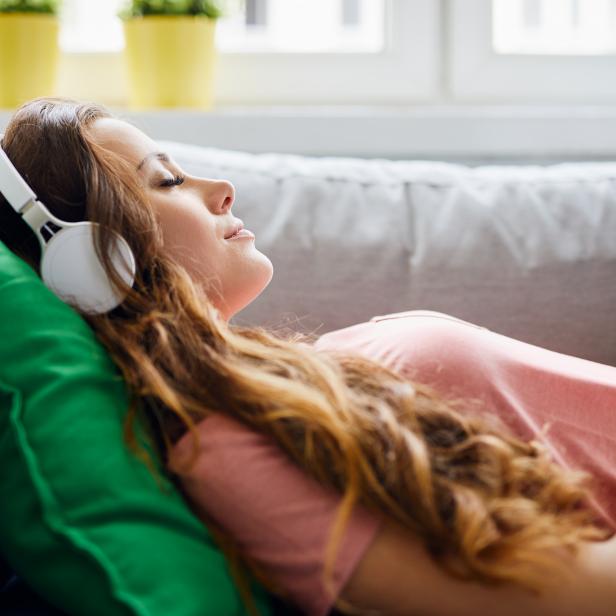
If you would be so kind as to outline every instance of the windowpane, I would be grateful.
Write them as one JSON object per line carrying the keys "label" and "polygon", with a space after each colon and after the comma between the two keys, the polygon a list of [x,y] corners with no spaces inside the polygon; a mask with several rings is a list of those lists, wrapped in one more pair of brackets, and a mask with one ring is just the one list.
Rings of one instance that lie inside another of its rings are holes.
{"label": "windowpane", "polygon": [[384,44],[384,0],[247,0],[234,2],[228,16],[218,23],[217,48],[224,52],[275,52],[286,53],[353,52],[376,53],[382,51]]}
{"label": "windowpane", "polygon": [[61,4],[61,11],[60,46],[63,51],[70,52],[118,52],[124,47],[124,42],[121,22],[116,13],[124,4],[126,0],[64,0]]}
{"label": "windowpane", "polygon": [[[225,0],[226,14],[217,24],[216,45],[220,52],[271,52],[288,53],[351,52],[378,53],[384,48],[384,0]],[[123,49],[124,43],[121,22],[117,15],[118,10],[125,4],[125,0],[64,0],[62,5],[60,43],[63,50],[69,52],[116,52]]]}
{"label": "windowpane", "polygon": [[497,53],[508,54],[596,55],[616,53],[616,0],[492,0],[493,18],[493,48]]}

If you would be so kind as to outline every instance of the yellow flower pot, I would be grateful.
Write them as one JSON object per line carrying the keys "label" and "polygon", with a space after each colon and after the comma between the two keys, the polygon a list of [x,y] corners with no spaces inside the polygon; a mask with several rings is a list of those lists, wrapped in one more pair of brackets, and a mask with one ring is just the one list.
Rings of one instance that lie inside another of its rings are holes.
{"label": "yellow flower pot", "polygon": [[40,96],[54,96],[59,58],[58,31],[59,29],[58,20],[54,15],[26,13],[0,13],[0,108],[14,108],[31,99]]}
{"label": "yellow flower pot", "polygon": [[156,16],[125,19],[123,23],[126,43],[125,54],[127,74],[129,79],[129,103],[131,108],[138,109],[169,107],[185,107],[207,109],[213,106],[213,82],[216,58],[215,39],[215,20],[204,16]]}

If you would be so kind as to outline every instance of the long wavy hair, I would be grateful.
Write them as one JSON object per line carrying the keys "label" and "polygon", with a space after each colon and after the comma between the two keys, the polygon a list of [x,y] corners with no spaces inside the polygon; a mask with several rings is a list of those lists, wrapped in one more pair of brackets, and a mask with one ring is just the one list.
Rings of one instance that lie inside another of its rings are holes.
{"label": "long wavy hair", "polygon": [[[123,304],[107,315],[83,315],[122,372],[132,398],[125,425],[125,438],[135,453],[143,457],[144,450],[135,437],[136,422],[144,418],[158,436],[157,458],[165,464],[168,450],[188,429],[193,433],[194,454],[198,451],[197,421],[214,412],[226,414],[271,437],[294,463],[322,484],[338,491],[342,498],[327,550],[325,578],[329,583],[337,547],[352,509],[358,503],[395,521],[420,538],[433,558],[451,575],[490,584],[513,583],[537,591],[548,573],[562,568],[562,548],[574,554],[581,542],[605,539],[609,534],[588,507],[588,475],[560,468],[537,442],[525,442],[486,418],[490,411],[460,400],[447,400],[427,385],[410,380],[379,363],[349,352],[315,350],[313,335],[234,325],[222,320],[203,289],[163,250],[161,233],[135,171],[120,156],[95,144],[88,131],[95,119],[114,116],[102,106],[61,98],[40,98],[20,106],[7,126],[2,145],[13,163],[54,215],[68,221],[90,220],[100,224],[96,243],[112,281],[123,287],[108,258],[112,229],[125,237],[137,258],[138,275]],[[39,245],[31,231],[0,196],[0,240],[38,271]],[[211,519],[209,526],[232,563],[243,596],[249,603],[247,570],[273,592],[282,591]]]}

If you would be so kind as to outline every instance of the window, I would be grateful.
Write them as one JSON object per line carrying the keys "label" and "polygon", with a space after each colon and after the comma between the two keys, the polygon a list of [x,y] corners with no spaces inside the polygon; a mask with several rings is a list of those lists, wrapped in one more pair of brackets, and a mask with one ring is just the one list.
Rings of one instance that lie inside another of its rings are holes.
{"label": "window", "polygon": [[[297,105],[455,103],[616,103],[616,0],[225,0],[226,14],[217,24],[216,42],[219,53],[215,84],[218,105]],[[61,91],[122,106],[125,100],[126,78],[122,62],[123,32],[117,12],[126,0],[63,0],[60,41],[64,54],[60,75]]]}
{"label": "window", "polygon": [[404,103],[434,100],[438,93],[440,52],[439,30],[440,2],[432,0],[272,0],[246,0],[245,24],[220,23],[220,34],[236,29],[226,40],[222,36],[219,44],[221,51],[216,88],[220,104],[303,104]]}
{"label": "window", "polygon": [[[226,16],[217,23],[216,43],[219,53],[215,85],[218,104],[352,104],[360,100],[364,103],[402,103],[432,100],[436,97],[439,80],[439,26],[440,6],[438,0],[226,0]],[[122,105],[126,78],[121,61],[121,51],[124,45],[121,23],[116,14],[124,0],[65,0],[62,13],[61,46],[65,53],[63,74],[60,78],[63,89],[75,91],[74,96],[86,96]],[[116,75],[115,80],[93,83],[91,76],[95,69],[109,75]],[[82,67],[80,78],[69,78],[76,63]]]}
{"label": "window", "polygon": [[448,15],[450,92],[453,100],[468,102],[603,103],[616,101],[616,7],[615,0],[450,0],[450,10]]}

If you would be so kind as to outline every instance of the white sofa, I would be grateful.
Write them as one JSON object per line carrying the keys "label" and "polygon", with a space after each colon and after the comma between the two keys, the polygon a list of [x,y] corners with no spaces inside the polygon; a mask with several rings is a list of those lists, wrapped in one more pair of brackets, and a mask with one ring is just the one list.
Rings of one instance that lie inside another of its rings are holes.
{"label": "white sofa", "polygon": [[567,163],[548,166],[486,166],[473,168],[451,163],[306,157],[286,154],[255,154],[160,141],[184,170],[201,176],[227,178],[237,187],[234,211],[256,235],[256,246],[271,258],[276,273],[269,287],[249,306],[233,318],[232,322],[298,329],[319,334],[365,320],[375,315],[414,309],[427,309],[448,313],[520,340],[594,361],[616,365],[616,163]]}

